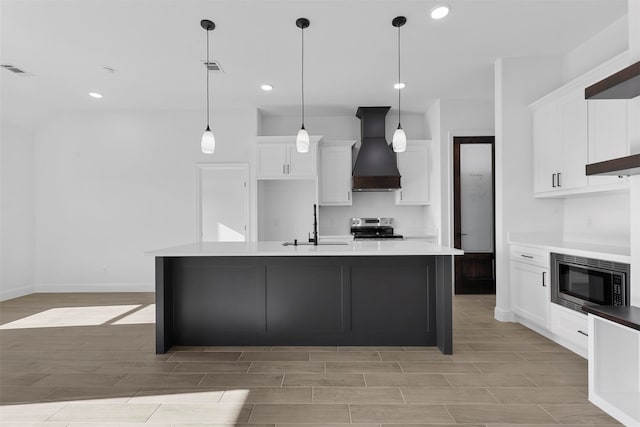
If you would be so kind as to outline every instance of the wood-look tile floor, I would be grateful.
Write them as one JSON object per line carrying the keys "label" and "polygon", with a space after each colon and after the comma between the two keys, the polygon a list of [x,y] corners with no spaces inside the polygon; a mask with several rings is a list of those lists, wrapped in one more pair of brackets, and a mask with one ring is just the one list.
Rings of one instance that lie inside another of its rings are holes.
{"label": "wood-look tile floor", "polygon": [[616,421],[587,401],[587,364],[584,359],[518,324],[496,322],[493,318],[494,296],[454,296],[454,354],[449,357],[430,347],[202,347],[176,348],[164,355],[154,355],[154,294],[112,294],[36,294],[0,303],[0,420],[3,425],[107,426],[114,425],[194,426],[199,425],[230,426],[243,424],[288,427],[356,424],[361,427],[395,427],[425,425],[505,426],[510,425],[617,425]]}

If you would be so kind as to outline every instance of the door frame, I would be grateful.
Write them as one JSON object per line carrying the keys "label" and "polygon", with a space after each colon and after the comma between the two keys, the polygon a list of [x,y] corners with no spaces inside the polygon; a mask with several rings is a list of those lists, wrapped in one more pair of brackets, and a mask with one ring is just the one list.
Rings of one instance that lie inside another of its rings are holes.
{"label": "door frame", "polygon": [[[493,263],[492,267],[494,284],[496,279],[496,224],[495,217],[496,213],[495,184],[496,173],[495,168],[495,136],[453,136],[453,219],[453,247],[457,248],[461,248],[461,211],[460,207],[461,203],[460,161],[460,148],[461,144],[491,144],[492,162],[492,195],[493,207],[492,211],[493,229],[492,238],[493,236]],[[455,269],[455,262],[454,265],[454,278],[458,279]],[[454,282],[454,294],[456,287]]]}
{"label": "door frame", "polygon": [[196,243],[202,243],[202,201],[201,197],[202,193],[202,172],[206,170],[239,170],[244,172],[245,180],[245,218],[246,220],[245,241],[251,241],[250,230],[251,226],[250,207],[250,172],[249,163],[196,163]]}

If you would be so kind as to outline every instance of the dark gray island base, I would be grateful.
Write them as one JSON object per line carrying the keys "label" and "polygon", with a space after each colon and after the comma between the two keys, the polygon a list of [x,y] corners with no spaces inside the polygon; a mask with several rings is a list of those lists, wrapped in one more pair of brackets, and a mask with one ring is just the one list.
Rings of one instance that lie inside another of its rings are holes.
{"label": "dark gray island base", "polygon": [[275,345],[380,346],[393,345],[438,346],[443,354],[452,354],[452,255],[402,255],[398,256],[156,256],[156,354],[164,353],[173,346],[238,346]]}

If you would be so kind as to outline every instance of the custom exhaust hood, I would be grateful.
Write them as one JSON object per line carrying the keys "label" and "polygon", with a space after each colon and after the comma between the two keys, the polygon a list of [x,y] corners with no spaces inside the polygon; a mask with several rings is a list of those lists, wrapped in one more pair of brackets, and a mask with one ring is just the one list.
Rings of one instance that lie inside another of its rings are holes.
{"label": "custom exhaust hood", "polygon": [[[585,99],[595,101],[605,99],[631,99],[640,96],[640,62],[638,62],[590,86],[585,89]],[[586,165],[586,175],[611,175],[615,176],[634,175],[640,174],[640,154],[637,154]]]}
{"label": "custom exhaust hood", "polygon": [[382,107],[359,107],[356,114],[361,121],[361,146],[353,170],[353,191],[392,191],[400,188],[400,181],[401,177],[398,169],[395,154],[385,139],[385,116],[391,107],[386,106]]}

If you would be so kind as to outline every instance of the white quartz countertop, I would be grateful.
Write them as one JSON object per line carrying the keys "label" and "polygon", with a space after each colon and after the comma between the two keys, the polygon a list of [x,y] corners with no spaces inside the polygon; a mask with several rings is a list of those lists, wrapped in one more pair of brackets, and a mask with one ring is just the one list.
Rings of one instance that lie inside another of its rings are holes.
{"label": "white quartz countertop", "polygon": [[312,246],[314,245],[283,246],[282,242],[265,241],[257,242],[212,242],[194,243],[161,249],[146,251],[143,255],[161,257],[208,256],[396,256],[419,255],[462,255],[463,251],[456,249],[437,245],[421,240],[403,240],[401,241],[353,241],[346,244]]}
{"label": "white quartz countertop", "polygon": [[508,239],[508,244],[542,248],[551,252],[604,260],[629,264],[631,263],[630,250],[629,246],[618,246],[594,243],[564,240],[557,236],[552,236],[543,234],[523,233],[510,233]]}

